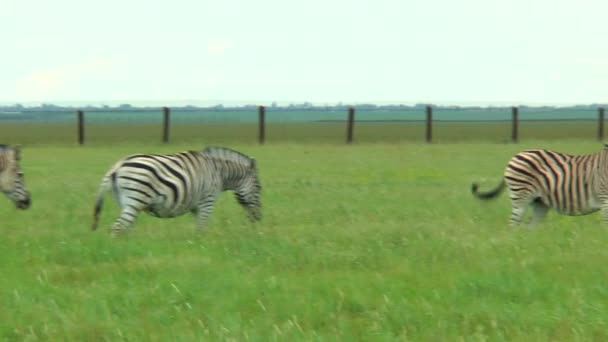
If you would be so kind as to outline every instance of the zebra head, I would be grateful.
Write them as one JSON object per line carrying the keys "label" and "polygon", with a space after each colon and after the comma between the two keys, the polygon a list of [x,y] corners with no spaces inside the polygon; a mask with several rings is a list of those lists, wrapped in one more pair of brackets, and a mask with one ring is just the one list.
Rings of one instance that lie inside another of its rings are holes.
{"label": "zebra head", "polygon": [[240,152],[225,147],[209,146],[201,152],[219,162],[223,179],[224,190],[233,190],[239,204],[246,209],[248,216],[251,221],[260,221],[262,216],[261,210],[260,195],[262,188],[258,176],[256,160]]}
{"label": "zebra head", "polygon": [[23,173],[19,163],[21,155],[19,146],[14,146],[0,145],[0,190],[8,197],[12,200],[18,209],[26,209],[30,207],[30,193],[25,188]]}
{"label": "zebra head", "polygon": [[239,183],[240,183],[235,189],[235,196],[240,205],[244,207],[247,211],[248,216],[251,221],[260,221],[262,216],[260,196],[262,188],[258,176],[255,158],[251,158],[250,163],[249,170]]}

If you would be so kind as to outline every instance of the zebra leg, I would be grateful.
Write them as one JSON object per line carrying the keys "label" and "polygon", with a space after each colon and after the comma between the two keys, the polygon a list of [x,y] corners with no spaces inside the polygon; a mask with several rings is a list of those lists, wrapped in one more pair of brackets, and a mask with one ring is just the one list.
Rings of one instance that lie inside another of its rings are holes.
{"label": "zebra leg", "polygon": [[199,232],[204,231],[207,227],[208,219],[211,214],[216,198],[215,196],[210,196],[205,198],[198,204],[196,212],[197,214],[197,228]]}
{"label": "zebra leg", "polygon": [[512,208],[511,215],[509,223],[510,226],[513,227],[520,225],[529,203],[528,201],[520,200],[516,201],[512,201]]}
{"label": "zebra leg", "polygon": [[145,199],[138,197],[136,193],[124,191],[121,195],[117,195],[117,198],[122,209],[119,217],[112,226],[112,236],[115,237],[132,227],[140,211],[150,206],[149,199]]}
{"label": "zebra leg", "polygon": [[602,204],[601,211],[602,220],[607,226],[608,224],[608,202],[606,201],[605,200]]}
{"label": "zebra leg", "polygon": [[137,217],[138,211],[135,207],[131,206],[125,206],[122,210],[119,217],[115,222],[112,227],[112,237],[116,237],[128,229],[132,227]]}
{"label": "zebra leg", "polygon": [[514,206],[512,209],[511,215],[509,223],[510,226],[513,227],[520,225],[521,222],[526,209],[526,207],[524,206]]}
{"label": "zebra leg", "polygon": [[261,210],[259,203],[259,199],[256,199],[256,196],[248,196],[244,194],[237,191],[235,194],[236,199],[240,206],[245,209],[248,219],[253,223],[261,220],[262,215]]}
{"label": "zebra leg", "polygon": [[532,192],[526,191],[514,191],[509,184],[509,193],[511,201],[512,207],[511,215],[509,223],[510,226],[513,227],[520,225],[527,208],[531,203],[533,203],[537,196],[535,196]]}
{"label": "zebra leg", "polygon": [[249,217],[250,222],[254,223],[261,220],[261,216],[262,216],[260,208],[256,206],[249,206],[245,207],[247,213],[248,219]]}
{"label": "zebra leg", "polygon": [[537,199],[532,202],[531,205],[533,209],[533,215],[530,220],[529,223],[530,225],[534,225],[537,223],[541,222],[546,216],[550,208],[544,204],[541,200],[537,198]]}

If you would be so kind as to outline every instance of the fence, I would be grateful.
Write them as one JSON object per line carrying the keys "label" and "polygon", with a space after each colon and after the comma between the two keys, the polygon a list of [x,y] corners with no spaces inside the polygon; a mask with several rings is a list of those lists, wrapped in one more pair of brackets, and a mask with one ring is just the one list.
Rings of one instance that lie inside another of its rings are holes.
{"label": "fence", "polygon": [[[223,110],[214,111],[178,110],[173,111],[167,107],[149,110],[111,111],[105,110],[76,111],[76,142],[83,146],[92,135],[94,141],[142,140],[152,142],[156,131],[156,141],[164,143],[183,141],[183,137],[188,136],[193,140],[220,141],[227,137],[238,137],[241,142],[254,142],[257,130],[257,143],[265,144],[269,132],[271,140],[344,142],[348,144],[371,141],[424,141],[428,143],[458,140],[498,140],[502,142],[518,142],[519,137],[545,139],[563,138],[604,139],[604,108],[588,109],[538,109],[513,107],[509,110],[504,108],[484,109],[449,109],[432,107],[385,111],[365,109],[359,111],[354,107],[345,108],[341,111],[332,110],[286,111],[258,106],[256,121],[255,109],[235,111]],[[22,115],[0,115],[0,135],[18,142],[38,136],[37,141],[55,140],[60,135],[63,141],[68,141],[70,121],[74,122],[74,112],[61,111],[53,112],[28,111]],[[346,134],[339,138],[339,126],[346,128]],[[175,120],[177,125],[171,126]]]}

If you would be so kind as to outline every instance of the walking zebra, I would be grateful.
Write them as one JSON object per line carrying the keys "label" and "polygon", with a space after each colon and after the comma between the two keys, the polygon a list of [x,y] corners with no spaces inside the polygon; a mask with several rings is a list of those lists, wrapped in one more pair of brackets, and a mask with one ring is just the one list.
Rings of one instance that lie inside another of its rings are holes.
{"label": "walking zebra", "polygon": [[121,209],[121,214],[112,227],[112,234],[116,235],[132,225],[141,210],[157,217],[166,218],[179,216],[191,212],[197,215],[199,231],[204,229],[215,202],[220,193],[227,190],[233,190],[239,204],[245,208],[251,221],[259,221],[261,217],[260,193],[261,187],[258,177],[255,159],[233,150],[221,147],[208,147],[201,151],[190,151],[166,155],[148,154],[131,155],[118,161],[104,176],[100,186],[94,211],[93,231],[97,227],[105,192],[111,190]]}
{"label": "walking zebra", "polygon": [[11,146],[2,144],[0,147],[0,190],[9,198],[10,198],[18,209],[25,209],[29,208],[31,203],[30,194],[25,187],[23,173],[20,166],[21,153],[19,145]]}
{"label": "walking zebra", "polygon": [[512,205],[510,224],[515,225],[520,223],[528,205],[532,206],[534,215],[531,222],[536,222],[544,218],[550,208],[555,209],[558,213],[566,215],[586,215],[601,209],[603,220],[608,222],[608,145],[604,145],[603,150],[592,154],[582,155],[570,155],[553,151],[538,149],[524,151],[517,154],[508,162],[504,175],[504,179],[497,188],[487,192],[478,192],[478,184],[472,183],[472,192],[476,197],[484,200],[496,197],[508,186]]}

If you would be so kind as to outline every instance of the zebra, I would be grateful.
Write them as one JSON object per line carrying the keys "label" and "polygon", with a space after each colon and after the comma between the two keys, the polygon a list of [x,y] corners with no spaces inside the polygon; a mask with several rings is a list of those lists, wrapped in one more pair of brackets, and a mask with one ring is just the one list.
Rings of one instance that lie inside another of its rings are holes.
{"label": "zebra", "polygon": [[520,224],[528,206],[533,207],[533,216],[529,223],[536,223],[543,219],[551,208],[564,215],[574,216],[585,215],[601,210],[603,221],[608,222],[608,144],[604,144],[604,148],[600,151],[592,154],[580,155],[572,155],[544,149],[533,149],[520,152],[513,156],[507,165],[502,182],[493,190],[486,192],[479,192],[477,183],[472,183],[472,193],[479,199],[486,200],[495,198],[508,186],[512,206],[512,210],[509,224],[513,226]]}
{"label": "zebra", "polygon": [[199,232],[205,229],[214,204],[221,192],[232,189],[239,204],[246,209],[249,219],[253,222],[261,220],[261,188],[255,159],[237,151],[224,147],[212,146],[200,151],[187,151],[171,154],[137,154],[128,156],[115,163],[103,178],[97,195],[92,230],[96,230],[103,205],[104,194],[110,189],[121,209],[120,215],[111,228],[113,237],[129,229],[134,223],[138,213],[142,211],[159,218],[169,218],[183,215],[189,212],[197,215],[197,224]]}
{"label": "zebra", "polygon": [[24,174],[20,166],[21,154],[21,149],[19,145],[12,145],[12,146],[0,144],[0,189],[15,205],[17,209],[25,210],[29,208],[31,204],[31,199],[30,194],[26,189],[24,181]]}

